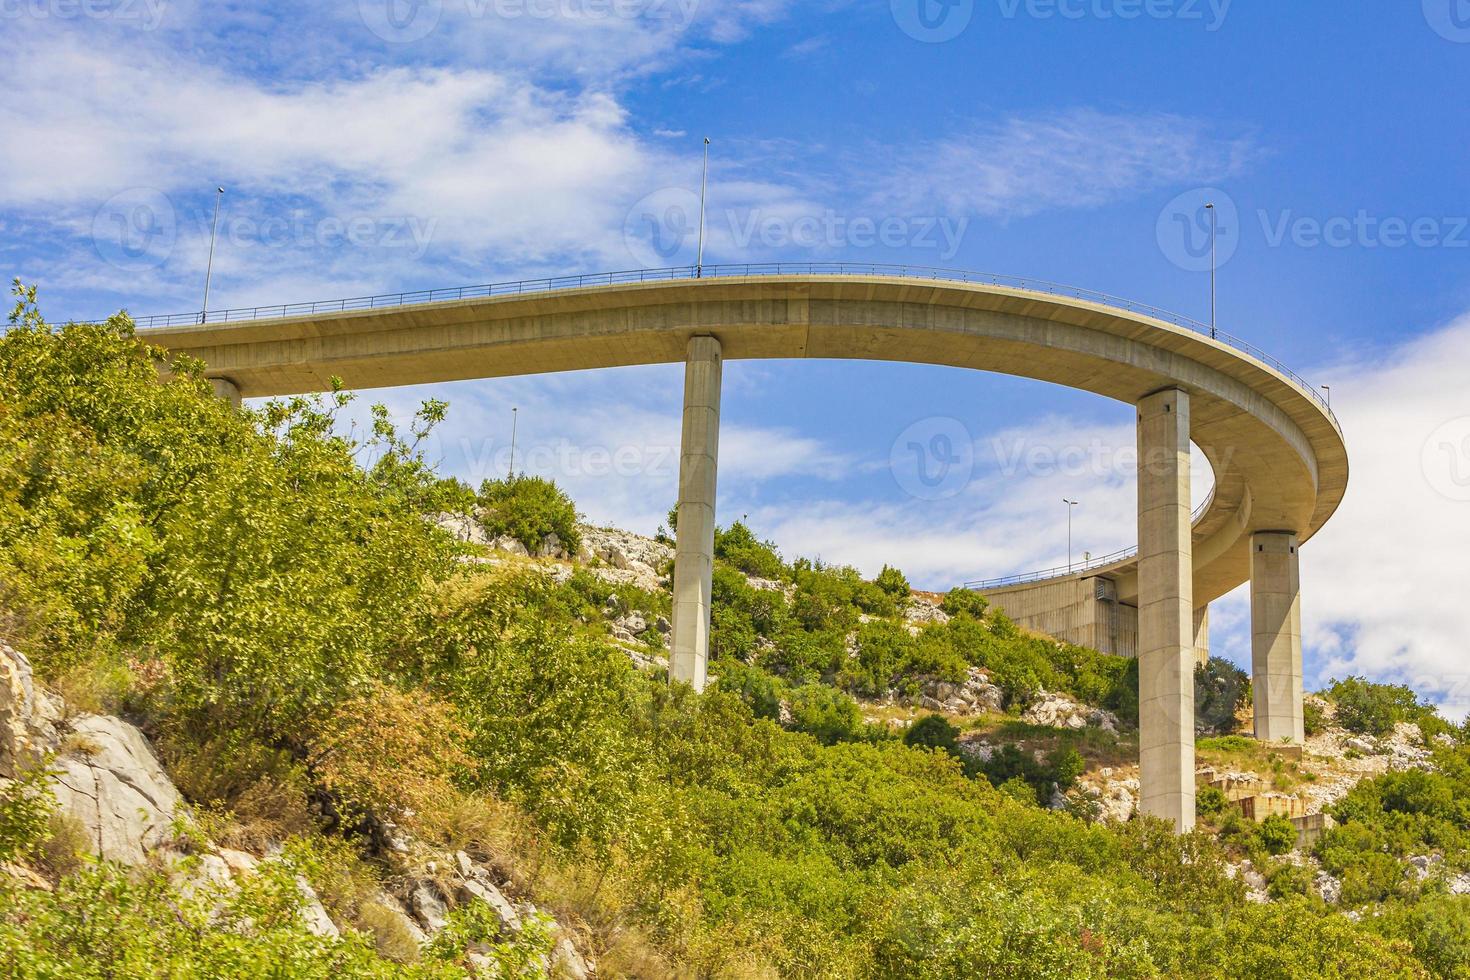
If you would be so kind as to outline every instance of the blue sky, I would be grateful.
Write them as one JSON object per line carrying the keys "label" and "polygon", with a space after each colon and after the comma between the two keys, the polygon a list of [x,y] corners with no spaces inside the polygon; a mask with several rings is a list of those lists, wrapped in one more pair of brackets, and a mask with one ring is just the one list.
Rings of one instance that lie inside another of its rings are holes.
{"label": "blue sky", "polygon": [[[212,308],[692,262],[701,137],[713,139],[706,262],[849,261],[945,266],[1073,283],[1203,318],[1209,307],[1198,220],[1205,199],[1221,203],[1220,325],[1332,389],[1354,455],[1354,482],[1341,515],[1303,552],[1309,682],[1352,671],[1418,684],[1460,714],[1470,707],[1465,555],[1470,552],[1470,347],[1470,116],[1470,1],[1272,3],[1217,0],[359,0],[317,4],[175,0],[17,0],[0,3],[10,90],[0,109],[0,257],[8,274],[39,283],[53,318],[191,311],[200,304],[215,186],[225,186]],[[1065,496],[1077,499],[1075,550],[1102,554],[1131,543],[1130,409],[1035,382],[918,366],[815,362],[729,364],[725,394],[722,517],[744,516],[787,550],[876,568],[888,560],[929,588],[1066,561]],[[434,448],[447,470],[477,480],[504,466],[510,406],[519,406],[522,463],[568,485],[589,517],[651,532],[673,499],[680,371],[663,367],[375,393],[401,412],[432,392],[454,406]],[[915,492],[900,451],[915,432],[962,442],[969,479],[944,496]],[[1238,663],[1249,659],[1244,592],[1216,604],[1213,643]]]}

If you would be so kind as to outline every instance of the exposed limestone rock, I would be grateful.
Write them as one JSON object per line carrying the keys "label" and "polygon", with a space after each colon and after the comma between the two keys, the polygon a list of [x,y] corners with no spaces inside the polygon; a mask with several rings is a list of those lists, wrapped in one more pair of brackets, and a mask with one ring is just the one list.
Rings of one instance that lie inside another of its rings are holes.
{"label": "exposed limestone rock", "polygon": [[522,926],[521,917],[512,904],[490,880],[488,876],[482,871],[462,882],[459,887],[459,896],[462,901],[478,900],[489,906],[496,915],[501,925],[502,934],[511,931],[518,931]]}
{"label": "exposed limestone rock", "polygon": [[1065,729],[1078,730],[1090,725],[1111,732],[1117,732],[1118,720],[1111,712],[1081,704],[1062,694],[1043,691],[1023,715],[1021,719],[1031,724]]}
{"label": "exposed limestone rock", "polygon": [[674,549],[670,546],[655,540],[620,530],[582,526],[579,530],[582,542],[578,558],[588,562],[597,561],[605,564],[601,567],[593,567],[592,573],[603,580],[617,584],[629,584],[646,591],[657,591],[665,587],[660,572],[673,557]]}
{"label": "exposed limestone rock", "polygon": [[1140,784],[1136,777],[1116,778],[1115,769],[1106,768],[1083,777],[1074,793],[1088,803],[1098,821],[1106,823],[1124,823],[1131,819],[1136,810]]}
{"label": "exposed limestone rock", "polygon": [[435,516],[431,521],[438,527],[444,530],[461,543],[480,545],[490,545],[490,539],[480,522],[470,515],[459,513],[443,513]]}
{"label": "exposed limestone rock", "polygon": [[143,864],[149,852],[172,839],[171,826],[182,801],[175,787],[163,771],[141,731],[116,717],[87,715],[74,720],[68,742],[73,751],[54,760],[59,774],[54,788],[61,810],[77,818],[86,830],[95,853],[104,858],[134,865]]}
{"label": "exposed limestone rock", "polygon": [[33,765],[57,745],[57,727],[61,714],[58,705],[35,684],[30,663],[20,651],[0,642],[0,777],[15,777],[17,767],[23,769]]}
{"label": "exposed limestone rock", "polygon": [[1326,871],[1318,870],[1315,877],[1315,884],[1318,892],[1322,899],[1329,904],[1336,904],[1340,901],[1342,884],[1340,880]]}
{"label": "exposed limestone rock", "polygon": [[982,763],[989,762],[996,751],[996,747],[984,739],[973,735],[961,735],[957,741],[957,748],[961,755],[969,759]]}
{"label": "exposed limestone rock", "polygon": [[340,938],[341,934],[325,910],[314,890],[304,877],[297,876],[296,884],[304,899],[300,914],[309,931],[320,937],[333,939]]}
{"label": "exposed limestone rock", "polygon": [[933,623],[942,624],[947,623],[950,617],[939,608],[937,604],[931,601],[916,596],[911,598],[903,610],[903,617],[909,623],[922,626]]}
{"label": "exposed limestone rock", "polygon": [[920,705],[928,710],[943,711],[960,714],[983,713],[1001,713],[1004,709],[1004,695],[1000,688],[990,683],[989,674],[978,668],[971,668],[963,682],[954,682],[932,677],[919,678],[921,694]]}
{"label": "exposed limestone rock", "polygon": [[588,980],[592,975],[592,965],[582,956],[569,938],[564,935],[558,939],[551,958],[551,972],[553,976],[570,980]]}
{"label": "exposed limestone rock", "polygon": [[530,553],[526,547],[520,540],[510,536],[500,536],[489,541],[489,546],[494,550],[514,555],[529,557]]}
{"label": "exposed limestone rock", "polygon": [[447,925],[448,907],[435,884],[430,881],[421,881],[413,889],[409,897],[409,904],[416,919],[426,933],[432,935],[440,931]]}

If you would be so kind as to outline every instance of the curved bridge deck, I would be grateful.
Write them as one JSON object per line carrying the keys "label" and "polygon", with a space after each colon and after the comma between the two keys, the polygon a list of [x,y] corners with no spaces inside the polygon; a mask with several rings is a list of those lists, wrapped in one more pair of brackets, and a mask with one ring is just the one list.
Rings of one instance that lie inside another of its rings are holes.
{"label": "curved bridge deck", "polygon": [[[683,361],[692,335],[717,335],[725,358],[854,358],[948,365],[1034,378],[1090,391],[1131,404],[1152,391],[1178,384],[1193,396],[1193,438],[1214,468],[1215,492],[1195,522],[1195,599],[1201,606],[1249,580],[1248,537],[1254,530],[1293,530],[1307,541],[1335,511],[1346,489],[1347,459],[1341,429],[1315,388],[1243,343],[1194,321],[1107,296],[1038,281],[899,267],[766,265],[679,269],[615,273],[216,312],[138,319],[148,341],[201,359],[248,398],[327,390],[334,375],[354,389]],[[1116,581],[1122,602],[1136,597],[1136,559],[1128,554],[1070,575],[1078,579],[1104,575]]]}

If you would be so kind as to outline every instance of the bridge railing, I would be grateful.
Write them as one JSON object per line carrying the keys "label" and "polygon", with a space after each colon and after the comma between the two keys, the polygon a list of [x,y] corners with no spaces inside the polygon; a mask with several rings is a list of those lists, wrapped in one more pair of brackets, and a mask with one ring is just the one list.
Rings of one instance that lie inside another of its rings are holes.
{"label": "bridge railing", "polygon": [[[1036,583],[1066,577],[1104,568],[1120,563],[1135,556],[1137,552],[1137,547],[1130,547],[1109,554],[1068,565],[992,579],[965,582],[963,588],[974,591],[985,591],[1017,585]],[[1193,512],[1191,519],[1192,525],[1208,510],[1214,499],[1214,490]]]}
{"label": "bridge railing", "polygon": [[1254,358],[1291,380],[1300,390],[1318,404],[1335,426],[1337,421],[1321,391],[1273,357],[1248,342],[1199,321],[1152,305],[1093,290],[1034,278],[912,265],[839,262],[813,263],[770,262],[688,266],[555,276],[476,285],[400,292],[336,299],[134,318],[135,325],[143,330],[208,323],[232,323],[384,308],[591,287],[687,279],[798,275],[847,276],[890,276],[992,285],[1076,299],[1141,314],[1212,338]]}

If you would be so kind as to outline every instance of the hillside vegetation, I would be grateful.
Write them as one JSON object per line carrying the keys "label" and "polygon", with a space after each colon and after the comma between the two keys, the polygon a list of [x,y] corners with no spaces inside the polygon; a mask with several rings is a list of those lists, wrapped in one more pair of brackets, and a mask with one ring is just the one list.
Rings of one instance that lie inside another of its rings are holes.
{"label": "hillside vegetation", "polygon": [[[238,414],[213,397],[198,365],[177,365],[165,384],[125,315],[100,326],[49,327],[25,291],[0,346],[0,605],[4,637],[76,711],[122,714],[146,731],[192,810],[191,832],[271,857],[247,888],[215,892],[166,867],[128,868],[79,856],[36,768],[0,790],[0,974],[11,976],[449,976],[476,968],[509,977],[543,973],[549,939],[534,924],[508,935],[464,905],[428,946],[393,941],[365,894],[406,870],[393,842],[404,834],[499,868],[518,892],[585,940],[601,976],[864,977],[1470,977],[1470,899],[1412,875],[1408,858],[1426,854],[1463,869],[1470,826],[1470,754],[1464,732],[1439,722],[1432,769],[1366,781],[1344,799],[1319,856],[1345,883],[1339,906],[1285,871],[1271,902],[1250,901],[1230,862],[1250,850],[1264,862],[1279,844],[1255,828],[1178,836],[1151,819],[1099,824],[1085,808],[1042,809],[1090,760],[1127,747],[1137,710],[1133,663],[1025,634],[973,595],[953,593],[930,622],[914,621],[908,584],[894,569],[869,582],[852,570],[784,559],[740,524],[722,531],[716,548],[713,687],[699,696],[634,663],[657,664],[660,630],[620,640],[609,619],[668,615],[666,591],[610,582],[597,565],[513,557],[459,541],[436,525],[440,515],[479,510],[492,532],[533,546],[567,511],[542,485],[523,508],[514,481],[476,491],[435,475],[416,448],[447,407],[431,401],[406,433],[377,411],[369,431],[342,434],[347,393],[287,400]],[[1116,714],[1122,734],[1051,733],[1039,760],[1033,745],[977,756],[961,751],[961,738],[1042,735],[1019,717],[1046,690]],[[936,683],[982,683],[1001,700],[965,726],[909,707]],[[319,892],[343,936],[324,939],[302,926],[298,875]],[[575,554],[575,527],[557,533]]]}

